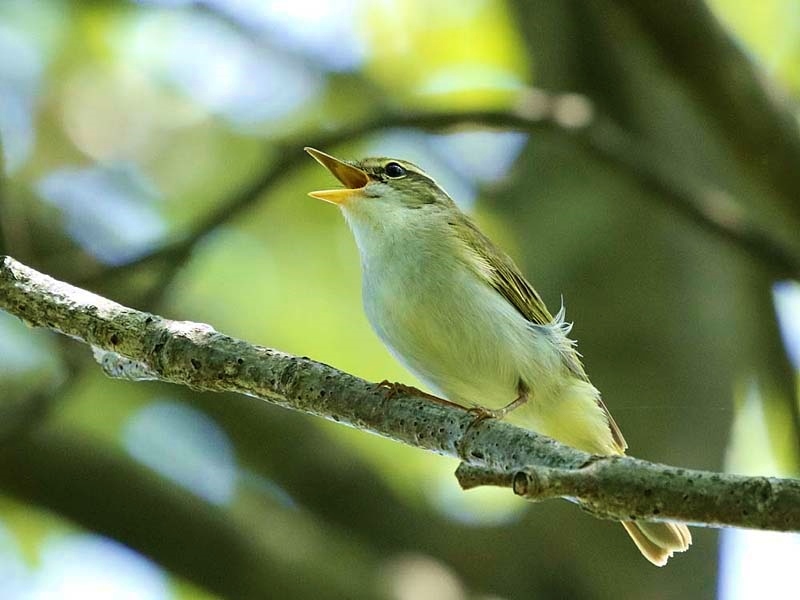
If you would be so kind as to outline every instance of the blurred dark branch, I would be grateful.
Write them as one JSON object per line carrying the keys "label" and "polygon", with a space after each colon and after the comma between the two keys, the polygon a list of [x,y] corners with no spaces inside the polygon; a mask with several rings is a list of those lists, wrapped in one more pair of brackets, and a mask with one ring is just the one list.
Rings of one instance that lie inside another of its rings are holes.
{"label": "blurred dark branch", "polygon": [[586,130],[585,137],[588,147],[601,159],[618,168],[622,168],[644,187],[651,190],[671,208],[709,232],[728,242],[759,261],[776,277],[795,278],[800,277],[800,256],[791,250],[769,231],[761,226],[748,214],[746,209],[728,193],[664,157],[653,145],[629,134],[607,119]]}
{"label": "blurred dark branch", "polygon": [[687,82],[688,87],[707,109],[709,117],[716,120],[722,129],[732,133],[728,138],[743,164],[751,168],[783,196],[787,205],[800,217],[800,205],[797,201],[800,182],[800,125],[779,90],[769,88],[770,84],[758,70],[751,57],[747,56],[744,45],[736,41],[717,20],[705,2],[694,0],[623,0],[617,3],[633,16],[647,36],[660,50],[663,58],[671,67],[674,76]]}
{"label": "blurred dark branch", "polygon": [[[681,170],[650,144],[631,135],[605,117],[592,118],[592,108],[586,100],[574,95],[550,96],[541,92],[530,94],[516,111],[480,111],[449,113],[413,113],[385,114],[327,133],[300,136],[278,142],[272,147],[276,158],[251,182],[223,201],[181,238],[113,271],[117,275],[145,264],[163,262],[163,269],[153,290],[161,292],[203,237],[220,225],[236,218],[250,208],[269,190],[290,173],[309,163],[302,147],[309,145],[320,148],[329,148],[387,128],[417,128],[438,131],[469,127],[492,128],[533,133],[556,130],[578,138],[597,156],[635,179],[646,188],[655,190],[669,207],[767,265],[775,277],[800,277],[800,258],[766,230],[760,227],[734,199],[723,190],[693,174]],[[93,276],[87,283],[93,283],[108,276],[108,271]]]}
{"label": "blurred dark branch", "polygon": [[574,499],[595,515],[619,519],[680,520],[699,524],[800,531],[800,481],[738,476],[681,469],[629,458],[592,456],[504,422],[486,420],[476,423],[473,415],[462,407],[410,393],[387,389],[312,360],[253,345],[216,332],[209,325],[173,321],[131,309],[39,273],[6,256],[0,262],[0,307],[31,325],[48,328],[88,343],[108,374],[133,379],[155,379],[209,391],[231,391],[255,397],[283,407],[309,413],[443,455],[455,457],[489,475],[484,480],[476,479],[471,469],[470,484],[510,482],[518,494],[531,498],[562,497]]}
{"label": "blurred dark branch", "polygon": [[[708,119],[724,132],[726,144],[737,159],[738,169],[762,183],[764,189],[775,190],[775,196],[764,204],[764,210],[770,210],[769,203],[780,205],[780,214],[800,220],[800,125],[796,113],[797,108],[779,84],[770,80],[756,56],[717,20],[707,3],[694,0],[675,0],[669,3],[658,0],[622,0],[613,7],[628,13],[660,55],[668,77],[673,78],[694,97]],[[760,374],[779,390],[772,402],[782,402],[791,416],[794,433],[795,461],[800,460],[800,406],[797,401],[796,373],[786,354],[775,318],[764,324]],[[725,236],[734,234],[749,246],[749,251],[764,257],[768,266],[784,264],[777,255],[771,259],[766,254],[782,250],[769,239],[769,234],[736,219]],[[769,277],[798,277],[797,272],[769,270]],[[774,310],[771,295],[759,290],[765,297],[764,308]],[[754,199],[750,206],[759,207],[765,201]]]}
{"label": "blurred dark branch", "polygon": [[[267,524],[282,524],[263,530],[222,507],[215,506],[180,488],[104,444],[94,442],[83,434],[40,428],[0,446],[0,491],[54,511],[86,527],[112,537],[138,550],[172,571],[225,598],[381,598],[379,583],[374,576],[378,566],[370,551],[357,552],[351,540],[343,540],[297,511],[261,506]],[[279,549],[299,542],[308,550],[303,559],[289,558]],[[348,573],[334,573],[344,564],[348,565]],[[330,556],[338,557],[329,567]]]}
{"label": "blurred dark branch", "polygon": [[43,422],[49,414],[54,401],[68,385],[64,384],[52,389],[24,394],[4,394],[0,408],[0,450],[7,445],[25,436]]}

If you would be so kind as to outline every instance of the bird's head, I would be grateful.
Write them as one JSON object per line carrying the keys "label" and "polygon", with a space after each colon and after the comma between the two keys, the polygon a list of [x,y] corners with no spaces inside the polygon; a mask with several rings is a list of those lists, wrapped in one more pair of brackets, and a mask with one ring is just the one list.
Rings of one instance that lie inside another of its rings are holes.
{"label": "bird's head", "polygon": [[385,227],[394,221],[407,222],[431,216],[445,214],[455,208],[454,203],[439,185],[419,167],[407,161],[391,158],[368,158],[358,161],[344,161],[312,148],[305,148],[307,152],[328,170],[343,184],[344,188],[310,192],[310,196],[338,205],[343,211],[349,220],[362,219],[383,221]]}

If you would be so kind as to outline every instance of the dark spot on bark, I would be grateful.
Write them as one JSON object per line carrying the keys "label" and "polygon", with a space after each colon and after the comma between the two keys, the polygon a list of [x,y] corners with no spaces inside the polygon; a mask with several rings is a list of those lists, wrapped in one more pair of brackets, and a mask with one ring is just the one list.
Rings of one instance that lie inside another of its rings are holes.
{"label": "dark spot on bark", "polygon": [[220,380],[222,380],[224,378],[224,374],[223,372],[219,372],[217,375],[217,379]]}
{"label": "dark spot on bark", "polygon": [[152,323],[154,319],[152,317],[148,316],[145,320],[145,325],[148,325]]}
{"label": "dark spot on bark", "polygon": [[238,358],[237,360],[237,364],[242,365],[244,362],[245,361],[241,358]]}
{"label": "dark spot on bark", "polygon": [[[771,492],[771,488],[769,487],[762,487],[760,495],[760,499],[764,502],[768,501],[771,497],[772,493]],[[767,486],[769,485],[768,483]]]}
{"label": "dark spot on bark", "polygon": [[643,493],[644,497],[648,497],[652,495],[652,490],[650,489],[645,489]]}
{"label": "dark spot on bark", "polygon": [[191,359],[191,363],[192,367],[196,370],[198,370],[201,368],[202,364],[198,359],[193,358]]}
{"label": "dark spot on bark", "polygon": [[158,353],[160,353],[163,349],[165,344],[163,343],[157,343],[154,347],[153,351],[157,354]]}
{"label": "dark spot on bark", "polygon": [[654,508],[652,512],[653,515],[657,515],[660,514],[660,509],[656,508]]}
{"label": "dark spot on bark", "polygon": [[287,389],[290,385],[294,382],[298,368],[297,362],[291,362],[287,364],[283,371],[280,375],[279,381],[280,385]]}
{"label": "dark spot on bark", "polygon": [[478,451],[474,451],[470,454],[474,457],[478,459],[482,459],[484,458],[484,454],[482,452]]}
{"label": "dark spot on bark", "polygon": [[117,345],[119,342],[119,337],[116,335],[118,334],[112,334],[110,338],[110,343],[113,345]]}
{"label": "dark spot on bark", "polygon": [[326,391],[324,390],[320,390],[319,392],[319,396],[320,398],[324,398],[326,394]]}

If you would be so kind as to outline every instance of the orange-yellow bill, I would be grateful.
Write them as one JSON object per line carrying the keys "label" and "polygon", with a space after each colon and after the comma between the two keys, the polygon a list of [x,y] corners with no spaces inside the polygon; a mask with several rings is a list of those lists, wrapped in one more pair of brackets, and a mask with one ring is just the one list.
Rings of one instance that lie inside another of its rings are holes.
{"label": "orange-yellow bill", "polygon": [[362,170],[325,153],[307,146],[304,150],[327,169],[346,187],[342,189],[325,190],[309,192],[309,196],[336,204],[341,204],[363,188],[369,181],[367,174]]}

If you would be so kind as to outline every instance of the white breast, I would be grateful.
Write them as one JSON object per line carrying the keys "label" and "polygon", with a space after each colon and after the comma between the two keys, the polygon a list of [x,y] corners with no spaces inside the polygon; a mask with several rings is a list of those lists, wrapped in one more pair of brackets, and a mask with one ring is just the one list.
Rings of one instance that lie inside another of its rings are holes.
{"label": "white breast", "polygon": [[384,230],[381,242],[376,244],[374,235],[362,236],[354,225],[357,242],[362,252],[363,280],[363,299],[367,316],[376,332],[399,360],[437,392],[457,402],[500,408],[516,398],[520,376],[530,385],[533,381],[540,393],[550,386],[554,375],[563,371],[558,354],[544,329],[533,326],[503,297],[461,262],[444,258],[454,251],[450,232],[411,231],[401,228]]}
{"label": "white breast", "polygon": [[510,415],[511,420],[584,450],[602,454],[620,453],[624,448],[613,437],[606,412],[599,402],[599,392],[583,377],[576,377],[563,360],[564,347],[570,347],[563,325],[540,326],[531,324],[503,297],[464,263],[453,258],[460,245],[441,213],[427,219],[422,209],[412,217],[391,198],[374,196],[343,211],[357,240],[362,259],[364,305],[370,323],[395,356],[437,393],[461,404],[500,408],[516,399],[520,380],[530,389],[530,401]]}

